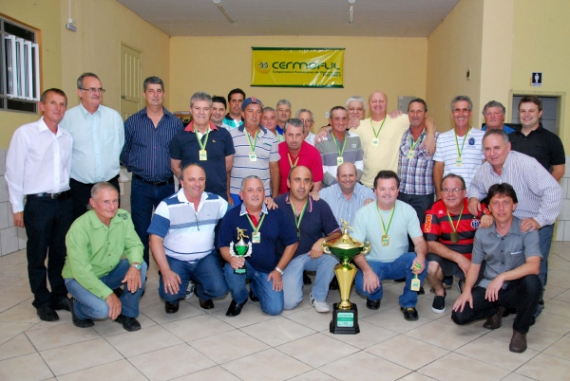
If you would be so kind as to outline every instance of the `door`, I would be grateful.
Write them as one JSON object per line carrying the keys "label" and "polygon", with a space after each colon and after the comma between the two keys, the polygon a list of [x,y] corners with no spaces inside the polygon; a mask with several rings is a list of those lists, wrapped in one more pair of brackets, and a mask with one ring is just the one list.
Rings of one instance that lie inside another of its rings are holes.
{"label": "door", "polygon": [[141,109],[141,101],[143,89],[141,52],[137,50],[122,44],[121,47],[121,115],[124,121],[131,115],[137,112]]}

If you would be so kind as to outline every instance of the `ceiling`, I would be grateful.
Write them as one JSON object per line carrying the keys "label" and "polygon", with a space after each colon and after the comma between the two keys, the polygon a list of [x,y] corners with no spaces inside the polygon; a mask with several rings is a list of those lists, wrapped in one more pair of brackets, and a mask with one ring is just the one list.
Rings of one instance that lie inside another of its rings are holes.
{"label": "ceiling", "polygon": [[234,20],[233,24],[228,21],[213,0],[116,0],[145,20],[170,36],[362,36],[385,37],[428,37],[460,0],[355,0],[353,7],[353,23],[349,24],[349,0],[216,0]]}

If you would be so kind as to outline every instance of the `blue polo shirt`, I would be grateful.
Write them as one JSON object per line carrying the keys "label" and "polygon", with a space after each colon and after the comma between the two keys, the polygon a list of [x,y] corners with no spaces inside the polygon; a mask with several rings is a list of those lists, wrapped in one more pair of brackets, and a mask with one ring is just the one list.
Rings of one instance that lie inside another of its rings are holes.
{"label": "blue polo shirt", "polygon": [[[339,230],[339,226],[333,213],[329,205],[323,200],[314,201],[309,196],[307,206],[299,227],[300,237],[299,244],[294,256],[295,257],[299,255],[308,253],[316,241],[325,236],[327,236]],[[274,199],[280,210],[283,211],[287,218],[296,228],[295,215],[291,206],[288,192]],[[284,247],[279,247],[278,251],[281,253],[284,251]]]}
{"label": "blue polo shirt", "polygon": [[[246,258],[247,262],[257,271],[264,273],[269,273],[274,270],[279,261],[281,255],[277,253],[277,246],[279,241],[284,247],[298,242],[295,225],[290,222],[282,211],[278,209],[268,211],[264,204],[262,213],[265,217],[260,229],[261,239],[260,243],[252,243],[252,255]],[[222,220],[218,237],[218,248],[225,247],[229,247],[231,242],[237,242],[237,228],[244,229],[249,239],[245,239],[246,243],[250,241],[252,237],[253,230],[246,215],[245,205],[243,203],[240,208],[236,207],[228,211]]]}

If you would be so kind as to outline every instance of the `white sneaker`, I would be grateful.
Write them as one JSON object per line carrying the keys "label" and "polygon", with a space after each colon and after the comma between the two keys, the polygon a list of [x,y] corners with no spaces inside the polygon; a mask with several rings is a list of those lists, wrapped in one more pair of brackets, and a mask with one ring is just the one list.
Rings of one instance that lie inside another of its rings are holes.
{"label": "white sneaker", "polygon": [[313,298],[312,294],[311,293],[310,300],[310,304],[314,307],[317,312],[322,313],[330,312],[330,305],[325,301],[318,301]]}
{"label": "white sneaker", "polygon": [[195,285],[194,284],[191,280],[189,280],[186,292],[186,299],[187,299],[191,298],[194,294]]}

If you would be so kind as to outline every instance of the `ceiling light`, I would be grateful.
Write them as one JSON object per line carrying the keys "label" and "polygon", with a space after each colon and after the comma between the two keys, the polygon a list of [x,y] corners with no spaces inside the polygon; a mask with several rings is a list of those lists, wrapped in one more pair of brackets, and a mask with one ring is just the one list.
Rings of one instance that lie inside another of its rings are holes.
{"label": "ceiling light", "polygon": [[354,6],[355,0],[348,0],[349,6],[349,18],[348,22],[352,24],[354,21]]}
{"label": "ceiling light", "polygon": [[221,0],[213,0],[213,1],[217,6],[218,8],[230,23],[235,23],[235,22],[231,16],[220,3]]}

